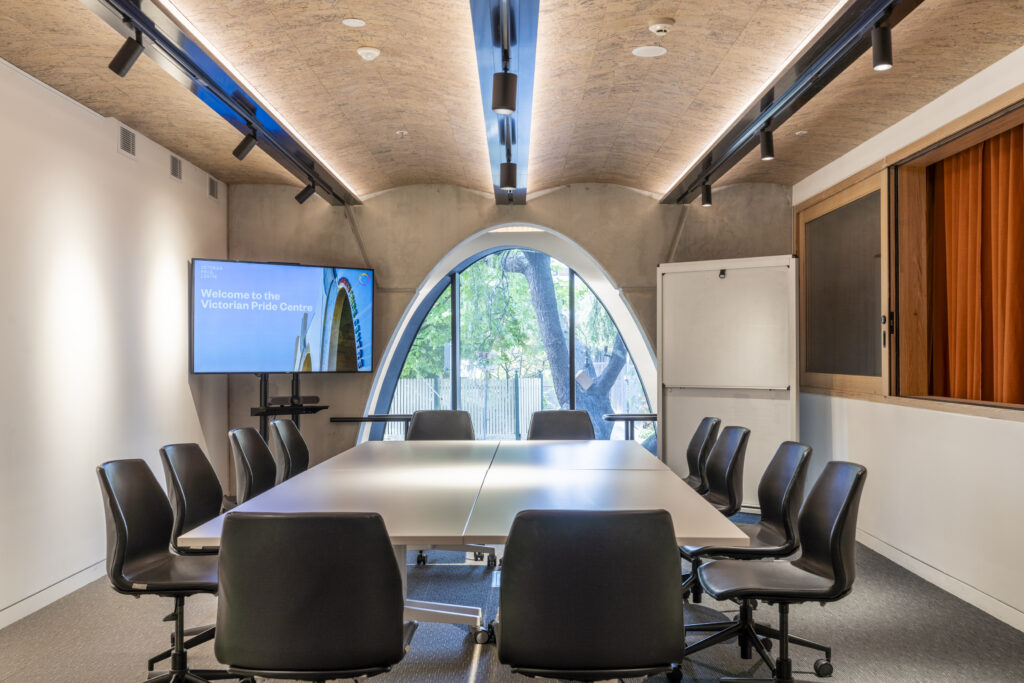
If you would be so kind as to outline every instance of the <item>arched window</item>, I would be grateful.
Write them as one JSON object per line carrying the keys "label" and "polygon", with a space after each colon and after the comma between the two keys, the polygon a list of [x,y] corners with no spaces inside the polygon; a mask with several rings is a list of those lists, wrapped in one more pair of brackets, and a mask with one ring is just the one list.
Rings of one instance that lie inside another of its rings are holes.
{"label": "arched window", "polygon": [[[465,262],[451,274],[421,322],[399,372],[386,412],[397,415],[423,409],[461,409],[470,412],[479,439],[525,439],[533,411],[571,407],[589,412],[598,439],[623,438],[624,424],[604,421],[605,413],[650,413],[649,401],[622,336],[601,301],[577,272],[544,252],[525,248],[501,248]],[[402,439],[402,424],[394,423],[377,430],[376,438]],[[654,425],[640,426],[636,436],[653,447]]]}

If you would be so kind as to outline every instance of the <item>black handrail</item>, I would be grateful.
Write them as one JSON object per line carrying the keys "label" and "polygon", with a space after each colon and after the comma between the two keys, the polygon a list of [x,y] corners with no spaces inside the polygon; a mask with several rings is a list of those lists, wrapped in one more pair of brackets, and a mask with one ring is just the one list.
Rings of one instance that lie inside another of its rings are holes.
{"label": "black handrail", "polygon": [[610,422],[625,422],[625,440],[634,440],[635,422],[652,422],[657,420],[657,414],[653,413],[627,413],[623,414],[607,414],[603,415],[603,419]]}

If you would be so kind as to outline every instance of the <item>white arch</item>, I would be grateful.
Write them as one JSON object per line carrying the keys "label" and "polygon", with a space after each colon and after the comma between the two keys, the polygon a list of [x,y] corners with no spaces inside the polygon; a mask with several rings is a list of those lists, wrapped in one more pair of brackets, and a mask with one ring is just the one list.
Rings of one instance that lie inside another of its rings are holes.
{"label": "white arch", "polygon": [[[430,272],[420,285],[404,312],[390,339],[378,366],[364,412],[368,415],[378,403],[387,371],[393,362],[404,362],[405,358],[395,359],[399,341],[404,337],[413,314],[427,303],[426,297],[453,269],[474,256],[483,252],[507,248],[524,248],[543,252],[560,261],[580,275],[605,307],[620,333],[645,389],[652,412],[657,412],[656,369],[655,355],[648,339],[622,292],[601,265],[583,247],[560,233],[538,224],[515,222],[494,225],[468,237],[451,250]],[[364,423],[359,432],[358,442],[367,441],[372,424]]]}

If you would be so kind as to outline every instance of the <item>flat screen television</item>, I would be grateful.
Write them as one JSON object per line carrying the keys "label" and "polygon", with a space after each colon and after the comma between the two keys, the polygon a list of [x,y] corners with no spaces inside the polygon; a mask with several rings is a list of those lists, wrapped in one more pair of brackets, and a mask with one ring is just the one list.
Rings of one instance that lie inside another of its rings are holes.
{"label": "flat screen television", "polygon": [[373,270],[235,261],[192,259],[190,284],[191,333],[190,346],[191,369],[193,373],[280,373],[371,372],[372,366]]}

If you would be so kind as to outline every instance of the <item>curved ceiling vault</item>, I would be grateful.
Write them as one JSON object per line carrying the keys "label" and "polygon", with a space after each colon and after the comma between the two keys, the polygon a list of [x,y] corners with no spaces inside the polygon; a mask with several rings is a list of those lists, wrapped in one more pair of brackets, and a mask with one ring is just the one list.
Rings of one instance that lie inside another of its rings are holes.
{"label": "curved ceiling vault", "polygon": [[[266,102],[271,104],[359,197],[407,184],[446,183],[491,193],[493,188],[469,1],[465,0],[292,0],[156,0],[157,4],[173,5]],[[827,19],[840,0],[540,0],[529,162],[529,193],[577,182],[609,182],[663,194]],[[785,124],[776,137],[776,160],[769,165],[749,157],[723,179],[794,183],[1023,44],[1022,0],[928,0],[893,31],[896,67],[879,78],[860,59]],[[5,0],[0,5],[0,57],[105,116],[113,116],[227,182],[297,182],[259,149],[240,163],[230,155],[239,133],[177,82],[145,58],[122,80],[105,67],[123,39],[77,0]],[[650,60],[632,56],[632,48],[660,44],[668,53]],[[647,26],[663,16],[676,22],[668,35],[656,37]],[[363,45],[380,49],[378,59],[365,62],[355,51]],[[366,24],[352,29],[341,21],[354,16]]]}

